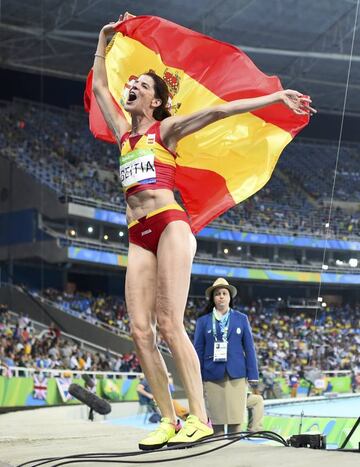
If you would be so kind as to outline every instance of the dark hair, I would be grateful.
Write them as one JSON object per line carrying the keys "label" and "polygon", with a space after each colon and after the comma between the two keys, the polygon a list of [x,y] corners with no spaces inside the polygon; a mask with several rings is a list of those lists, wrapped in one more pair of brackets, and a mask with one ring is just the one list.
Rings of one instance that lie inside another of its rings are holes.
{"label": "dark hair", "polygon": [[[215,307],[214,298],[214,292],[215,292],[217,288],[222,288],[220,287],[216,287],[212,292],[209,300],[203,310],[199,313],[198,317],[200,317],[212,312],[214,307]],[[230,298],[229,307],[232,308],[233,308],[233,299],[229,290]]]}
{"label": "dark hair", "polygon": [[167,85],[163,79],[151,70],[143,74],[149,76],[153,79],[154,85],[155,97],[161,100],[161,105],[153,110],[153,116],[156,120],[161,121],[170,116],[171,114],[167,107],[169,96],[169,91]]}

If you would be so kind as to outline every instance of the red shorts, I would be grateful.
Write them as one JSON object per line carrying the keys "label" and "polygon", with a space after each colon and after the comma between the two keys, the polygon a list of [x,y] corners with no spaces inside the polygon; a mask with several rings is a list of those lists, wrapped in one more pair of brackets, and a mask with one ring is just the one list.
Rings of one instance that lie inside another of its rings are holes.
{"label": "red shorts", "polygon": [[188,218],[186,213],[178,204],[174,203],[163,207],[149,213],[143,217],[130,223],[128,227],[129,237],[129,243],[132,243],[150,251],[156,255],[159,241],[162,233],[168,224],[174,221],[181,220],[189,224]]}

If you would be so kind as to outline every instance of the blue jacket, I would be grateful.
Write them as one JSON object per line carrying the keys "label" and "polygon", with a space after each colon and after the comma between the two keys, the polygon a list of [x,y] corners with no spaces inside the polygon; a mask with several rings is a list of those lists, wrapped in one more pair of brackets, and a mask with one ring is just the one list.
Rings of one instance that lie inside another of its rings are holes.
{"label": "blue jacket", "polygon": [[[194,341],[194,345],[200,361],[202,377],[204,381],[215,381],[223,379],[226,371],[231,379],[240,378],[246,378],[249,380],[259,380],[256,354],[250,325],[246,315],[235,310],[231,309],[229,321],[227,362],[213,362],[214,344],[215,340],[213,336],[212,325],[212,312],[201,317],[197,320]],[[218,340],[221,340],[220,323],[216,320],[216,324]]]}

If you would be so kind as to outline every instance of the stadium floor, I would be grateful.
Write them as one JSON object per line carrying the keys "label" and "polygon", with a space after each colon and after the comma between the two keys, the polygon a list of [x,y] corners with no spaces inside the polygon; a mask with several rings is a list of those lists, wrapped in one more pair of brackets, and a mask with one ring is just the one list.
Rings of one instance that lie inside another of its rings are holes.
{"label": "stadium floor", "polygon": [[[102,423],[103,417],[99,417],[93,424],[86,420],[87,412],[86,407],[72,406],[49,408],[0,415],[0,466],[18,466],[22,463],[41,458],[100,452],[122,452],[137,451],[137,442],[146,431],[135,426],[113,425],[109,423]],[[214,452],[181,461],[181,465],[202,466],[217,466],[221,464],[230,467],[240,466],[247,467],[278,467],[291,465],[292,467],[317,466],[337,467],[341,462],[348,467],[359,466],[359,454],[317,450],[288,448],[270,443],[246,442],[242,441]],[[160,461],[175,456],[179,458],[183,456],[203,452],[227,442],[222,441],[186,450],[164,451],[147,454],[139,458],[131,458],[132,461],[139,460],[154,461],[155,466]],[[97,465],[115,465],[115,463],[97,463],[89,461],[70,465],[81,465],[85,467]],[[179,465],[179,459],[175,461],[165,461],[164,465]],[[132,465],[141,465],[140,462]]]}

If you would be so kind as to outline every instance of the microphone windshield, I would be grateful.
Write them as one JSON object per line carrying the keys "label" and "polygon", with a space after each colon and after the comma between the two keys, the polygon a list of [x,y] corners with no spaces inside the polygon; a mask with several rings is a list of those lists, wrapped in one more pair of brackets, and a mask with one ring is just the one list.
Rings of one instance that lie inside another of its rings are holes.
{"label": "microphone windshield", "polygon": [[73,383],[69,386],[69,392],[72,396],[85,404],[96,412],[102,415],[105,415],[111,412],[111,406],[108,402],[80,386],[80,385]]}
{"label": "microphone windshield", "polygon": [[85,382],[86,386],[89,388],[93,388],[95,385],[96,384],[94,380],[87,374],[83,374],[82,377],[82,378]]}

